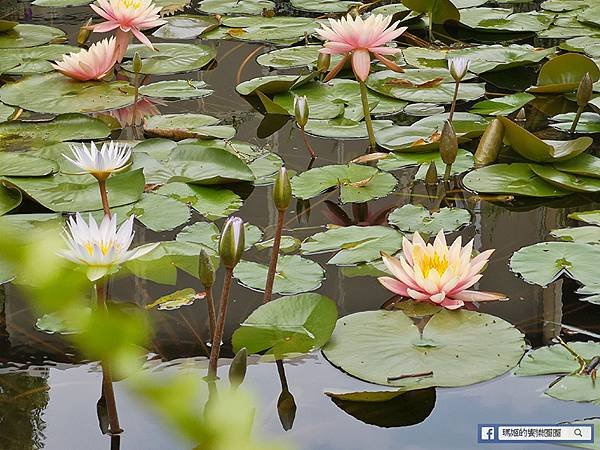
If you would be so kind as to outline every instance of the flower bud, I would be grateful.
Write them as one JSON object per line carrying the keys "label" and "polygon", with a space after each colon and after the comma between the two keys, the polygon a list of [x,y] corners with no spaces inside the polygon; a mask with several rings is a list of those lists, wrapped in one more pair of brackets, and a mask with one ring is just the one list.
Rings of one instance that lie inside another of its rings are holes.
{"label": "flower bud", "polygon": [[425,183],[429,185],[433,185],[437,183],[438,177],[437,167],[434,161],[431,161],[427,170],[425,177]]}
{"label": "flower bud", "polygon": [[210,258],[204,249],[201,249],[199,257],[199,278],[205,288],[210,288],[214,284],[215,276],[215,271]]}
{"label": "flower bud", "polygon": [[443,161],[446,165],[452,165],[455,161],[457,156],[458,148],[457,136],[451,123],[446,120],[443,127],[439,143],[440,150],[440,154]]}
{"label": "flower bud", "polygon": [[89,18],[85,24],[80,28],[77,36],[76,41],[79,46],[84,46],[87,41],[93,30],[89,27],[92,25],[92,18]]}
{"label": "flower bud", "polygon": [[316,67],[317,71],[323,73],[328,71],[330,66],[331,60],[331,56],[332,55],[319,52]]}
{"label": "flower bud", "polygon": [[226,221],[222,231],[219,243],[219,252],[222,264],[229,269],[235,267],[240,260],[245,247],[245,233],[243,220],[237,217],[230,217]]}
{"label": "flower bud", "polygon": [[279,211],[283,211],[287,210],[291,202],[292,196],[292,192],[291,185],[288,173],[286,167],[281,167],[281,168],[276,177],[273,189],[273,199],[276,206]]}
{"label": "flower bud", "polygon": [[296,121],[300,127],[300,128],[304,128],[308,121],[309,117],[309,107],[308,102],[306,96],[295,96],[294,101],[294,109],[295,117]]}
{"label": "flower bud", "polygon": [[448,67],[451,75],[456,82],[460,82],[464,78],[468,71],[470,66],[471,61],[467,58],[461,58],[453,58],[448,61]]}
{"label": "flower bud", "polygon": [[136,74],[140,73],[142,69],[142,60],[140,54],[136,51],[133,58],[133,69]]}
{"label": "flower bud", "polygon": [[521,108],[515,117],[514,121],[518,123],[521,123],[526,122],[527,118],[526,117],[526,113],[525,108]]}
{"label": "flower bud", "polygon": [[591,99],[593,90],[593,81],[588,71],[582,78],[580,82],[577,90],[576,97],[577,103],[579,107],[585,107]]}
{"label": "flower bud", "polygon": [[239,350],[235,355],[231,363],[228,374],[230,383],[232,387],[237,387],[244,381],[246,373],[247,367],[247,349],[244,347]]}

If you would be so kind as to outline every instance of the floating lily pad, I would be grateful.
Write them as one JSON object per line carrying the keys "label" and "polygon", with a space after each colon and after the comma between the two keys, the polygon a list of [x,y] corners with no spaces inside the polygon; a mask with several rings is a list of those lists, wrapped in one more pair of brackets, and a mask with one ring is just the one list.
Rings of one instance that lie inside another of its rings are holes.
{"label": "floating lily pad", "polygon": [[[300,249],[301,245],[301,241],[298,239],[292,236],[283,235],[281,238],[280,247],[280,253],[293,253]],[[269,240],[257,243],[255,247],[260,250],[268,249],[273,247],[274,243],[274,239],[269,239]]]}
{"label": "floating lily pad", "polygon": [[561,189],[577,192],[600,192],[600,179],[571,174],[559,171],[550,166],[535,164],[531,164],[530,169],[538,176],[549,183],[556,186]]}
{"label": "floating lily pad", "polygon": [[268,0],[203,0],[199,6],[200,11],[210,14],[223,14],[228,15],[237,14],[260,15],[264,9],[273,10],[275,5],[272,1]]}
{"label": "floating lily pad", "polygon": [[236,86],[236,91],[242,96],[256,95],[256,91],[260,91],[264,94],[274,94],[284,92],[294,85],[300,78],[296,75],[270,75],[268,76],[260,77],[245,81]]}
{"label": "floating lily pad", "polygon": [[355,202],[360,203],[386,196],[396,187],[397,181],[393,175],[379,171],[374,167],[352,164],[347,165],[333,165],[312,169],[297,176],[292,179],[292,187],[294,196],[303,199],[308,199],[316,196],[334,187],[340,187],[340,198],[343,203]]}
{"label": "floating lily pad", "polygon": [[146,305],[145,309],[171,310],[175,310],[185,306],[191,305],[197,300],[205,298],[206,294],[205,292],[200,293],[191,288],[187,288],[161,297],[150,304]]}
{"label": "floating lily pad", "polygon": [[[318,120],[310,119],[305,127],[306,132],[312,135],[326,138],[349,139],[363,139],[368,137],[367,129],[364,121],[357,121],[341,117],[341,118],[326,120]],[[372,122],[375,132],[389,126],[393,123],[388,120],[373,120]]]}
{"label": "floating lily pad", "polygon": [[291,0],[291,4],[294,8],[305,11],[325,13],[343,13],[348,11],[350,7],[363,5],[360,1],[352,0]]}
{"label": "floating lily pad", "polygon": [[556,238],[563,241],[574,242],[588,244],[600,244],[600,227],[596,226],[582,226],[584,227],[566,228],[551,231],[551,235]]}
{"label": "floating lily pad", "polygon": [[35,0],[32,4],[37,6],[50,7],[69,7],[82,6],[90,4],[94,0]]}
{"label": "floating lily pad", "polygon": [[185,114],[170,114],[153,116],[146,119],[144,125],[144,131],[153,136],[171,138],[176,140],[181,139],[193,138],[208,139],[214,138],[229,139],[235,135],[235,128],[225,125],[218,125],[221,120],[211,116],[200,114],[187,113]]}
{"label": "floating lily pad", "polygon": [[429,235],[436,235],[441,229],[448,233],[454,231],[465,225],[469,224],[471,220],[471,216],[468,210],[457,208],[442,208],[438,211],[431,213],[423,205],[416,205],[408,204],[392,211],[388,217],[389,224],[394,226],[403,232],[409,233],[416,232]]}
{"label": "floating lily pad", "polygon": [[243,203],[241,198],[231,190],[215,186],[205,186],[176,182],[172,182],[158,189],[156,193],[176,200],[190,206],[209,220],[214,220],[228,216],[240,209]]}
{"label": "floating lily pad", "polygon": [[[418,166],[419,168],[415,177],[416,180],[424,180],[428,168],[431,162],[435,164],[440,178],[444,174],[446,165],[443,161],[439,152],[435,152],[419,153],[392,153],[378,162],[378,168],[387,171],[391,171],[413,166]],[[452,166],[451,173],[452,176],[465,172],[474,166],[473,155],[469,152],[459,148],[456,159]]]}
{"label": "floating lily pad", "polygon": [[596,262],[600,256],[600,246],[576,243],[554,242],[545,242],[522,248],[513,254],[510,261],[510,266],[512,270],[522,276],[525,281],[545,287],[563,275],[576,280],[585,285],[592,285],[598,282]]}
{"label": "floating lily pad", "polygon": [[21,48],[34,47],[50,43],[58,42],[66,40],[65,33],[60,29],[43,25],[29,24],[19,24],[6,31],[0,33],[0,48]]}
{"label": "floating lily pad", "polygon": [[55,114],[78,112],[82,113],[97,112],[121,108],[133,104],[134,100],[133,88],[128,83],[123,81],[103,82],[99,81],[81,82],[72,79],[58,73],[29,76],[13,83],[8,83],[0,88],[0,101],[7,104],[17,106],[30,111]]}
{"label": "floating lily pad", "polygon": [[227,30],[227,36],[235,39],[254,42],[266,42],[284,45],[289,45],[299,41],[304,38],[305,34],[313,34],[319,22],[314,19],[305,17],[296,17],[276,16],[272,17],[254,16],[249,16],[245,17],[225,17],[222,24],[230,29]]}
{"label": "floating lily pad", "polygon": [[[125,56],[131,59],[137,51],[142,59],[142,68],[140,73],[150,75],[163,75],[189,72],[201,69],[216,57],[216,49],[205,45],[184,43],[160,43],[154,45],[156,51],[149,48],[142,44],[138,44],[130,45]],[[133,73],[133,62],[127,62],[122,65],[123,69]]]}
{"label": "floating lily pad", "polygon": [[17,65],[2,72],[12,75],[23,75],[36,74],[50,72],[54,70],[50,62],[62,59],[63,55],[67,53],[76,53],[82,50],[78,47],[58,44],[50,44],[41,46],[21,49],[17,52],[13,49],[0,49],[0,60],[4,61],[7,59],[16,61]]}
{"label": "floating lily pad", "polygon": [[[600,132],[600,115],[589,112],[585,112],[581,116],[576,127],[575,132],[580,133],[596,133]],[[550,120],[553,122],[549,125],[559,130],[569,132],[575,118],[575,113],[565,113],[554,116]]]}
{"label": "floating lily pad", "polygon": [[46,176],[58,171],[58,165],[53,161],[47,159],[41,158],[24,153],[16,153],[0,152],[0,176],[16,176],[29,177]]}
{"label": "floating lily pad", "polygon": [[[184,228],[176,237],[177,242],[188,244],[199,244],[217,253],[218,249],[218,244],[220,236],[220,230],[214,223],[204,222],[197,222]],[[255,243],[260,241],[262,237],[262,232],[257,226],[246,223],[244,224],[245,232],[245,250],[250,249]]]}
{"label": "floating lily pad", "polygon": [[[22,200],[22,193],[17,189],[10,189],[0,183],[0,216],[5,214],[9,212],[14,209],[21,204]],[[0,275],[0,282],[3,282],[2,275]]]}
{"label": "floating lily pad", "polygon": [[475,29],[478,31],[501,32],[522,32],[535,33],[545,30],[552,24],[554,16],[543,12],[532,11],[525,13],[513,13],[512,9],[504,8],[488,8],[481,7],[466,9],[461,11],[460,22],[467,27]]}
{"label": "floating lily pad", "polygon": [[458,21],[461,15],[454,3],[449,0],[401,0],[403,5],[416,12],[429,14],[431,17],[434,24],[442,24],[449,20],[453,20]]}
{"label": "floating lily pad", "polygon": [[[256,59],[257,63],[263,66],[278,69],[284,69],[304,67],[311,67],[316,65],[320,49],[322,49],[323,45],[306,45],[304,46],[299,46],[277,49],[261,55]],[[331,67],[341,60],[340,55],[332,55],[331,62]]]}
{"label": "floating lily pad", "polygon": [[180,80],[169,80],[167,81],[162,81],[139,87],[139,93],[147,97],[174,99],[185,99],[200,98],[208,96],[212,94],[214,90],[206,89],[207,85],[204,81]]}
{"label": "floating lily pad", "polygon": [[[292,295],[319,289],[325,276],[323,269],[315,262],[311,260],[303,258],[297,255],[280,255],[278,259],[277,266],[273,288],[273,293],[285,295]],[[242,285],[258,291],[264,291],[266,283],[268,269],[267,265],[249,261],[240,261],[234,270],[234,275]]]}
{"label": "floating lily pad", "polygon": [[537,176],[526,163],[516,163],[512,164],[497,164],[477,169],[471,172],[464,177],[463,182],[464,186],[468,189],[478,193],[495,194],[509,194],[533,197],[558,197],[570,194],[570,192],[556,187]]}
{"label": "floating lily pad", "polygon": [[526,93],[517,93],[494,99],[481,101],[475,104],[470,110],[471,113],[483,115],[504,116],[508,115],[518,110],[535,98],[533,95]]}
{"label": "floating lily pad", "polygon": [[330,337],[335,325],[337,317],[337,308],[335,303],[330,299],[321,295],[309,293],[280,298],[259,307],[248,317],[234,333],[232,339],[234,352],[244,347],[251,353],[266,352],[279,358],[292,353],[307,353],[324,345]]}
{"label": "floating lily pad", "polygon": [[600,226],[600,209],[595,211],[576,212],[568,215],[569,218],[585,222],[591,224]]}
{"label": "floating lily pad", "polygon": [[[179,15],[165,19],[167,23],[163,25],[153,33],[153,36],[163,39],[194,39],[209,31],[213,30],[219,26],[219,21],[214,17],[209,16],[191,15],[183,14],[185,15]],[[202,5],[207,2],[205,0]]]}
{"label": "floating lily pad", "polygon": [[321,232],[307,238],[302,244],[301,250],[302,254],[315,254],[333,252],[338,252],[328,262],[328,264],[349,265],[376,260],[380,258],[380,252],[384,251],[389,254],[394,254],[401,250],[403,234],[392,228],[381,226],[350,226],[348,227],[340,227]]}
{"label": "floating lily pad", "polygon": [[[76,334],[81,332],[82,318],[79,314],[72,318],[66,317],[60,313],[50,313],[44,315],[36,320],[35,327],[37,330],[48,334],[52,334],[69,335]],[[81,313],[84,314],[91,314],[91,308],[85,306]]]}
{"label": "floating lily pad", "polygon": [[576,90],[583,76],[588,72],[594,82],[600,80],[600,70],[594,61],[583,55],[575,53],[568,53],[556,57],[545,63],[540,70],[538,77],[537,85],[529,88],[528,92],[541,94],[546,93],[550,94],[570,92]]}
{"label": "floating lily pad", "polygon": [[435,386],[451,387],[468,385],[496,378],[516,366],[524,352],[525,344],[522,334],[509,323],[495,316],[464,310],[454,311],[440,310],[431,317],[421,332],[408,315],[401,311],[383,311],[379,310],[356,313],[339,319],[331,339],[323,350],[324,355],[334,365],[349,374],[363,380],[378,384],[401,387],[405,389],[417,389]]}

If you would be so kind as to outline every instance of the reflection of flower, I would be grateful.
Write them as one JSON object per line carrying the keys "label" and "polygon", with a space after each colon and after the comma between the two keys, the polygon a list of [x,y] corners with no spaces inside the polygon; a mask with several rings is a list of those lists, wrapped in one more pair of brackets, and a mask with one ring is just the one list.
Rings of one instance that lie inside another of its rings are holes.
{"label": "reflection of flower", "polygon": [[107,21],[93,26],[93,32],[107,32],[117,29],[116,35],[117,41],[117,61],[121,62],[131,39],[131,33],[143,44],[152,49],[154,48],[148,38],[143,34],[141,30],[153,28],[164,24],[167,22],[159,17],[159,13],[162,7],[158,7],[150,0],[97,0],[98,5],[91,4],[92,9]]}
{"label": "reflection of flower", "polygon": [[158,103],[145,98],[140,100],[134,105],[114,110],[108,112],[108,114],[112,116],[118,121],[122,128],[125,128],[131,126],[137,126],[142,124],[145,118],[160,114],[160,112],[154,103]]}
{"label": "reflection of flower", "polygon": [[73,154],[74,160],[68,156],[63,154],[66,159],[83,170],[83,171],[92,175],[99,180],[106,180],[111,173],[122,170],[128,163],[131,157],[132,151],[132,147],[128,144],[113,141],[103,144],[100,150],[97,148],[96,144],[92,142],[89,148],[84,144],[70,144],[70,148]]}
{"label": "reflection of flower", "polygon": [[377,14],[373,14],[364,20],[360,17],[353,18],[349,16],[344,17],[339,20],[329,19],[330,27],[323,25],[321,29],[316,30],[319,35],[327,41],[319,52],[329,54],[340,54],[345,56],[344,60],[332,70],[328,78],[332,78],[343,66],[346,59],[351,55],[353,71],[358,79],[364,82],[370,73],[371,54],[389,68],[393,70],[401,70],[398,66],[383,56],[399,53],[401,49],[387,47],[386,44],[401,35],[408,28],[404,27],[396,29],[399,22],[390,25],[392,17]]}
{"label": "reflection of flower", "polygon": [[462,81],[466,74],[469,69],[471,62],[468,58],[462,57],[459,57],[448,60],[448,67],[451,74],[455,81],[458,82]]}
{"label": "reflection of flower", "polygon": [[80,81],[99,80],[107,76],[112,69],[116,61],[116,41],[113,36],[109,39],[105,39],[90,46],[89,50],[82,50],[76,53],[64,54],[62,61],[56,61],[51,67],[67,76]]}
{"label": "reflection of flower", "polygon": [[464,306],[466,302],[488,301],[504,299],[505,295],[493,293],[468,290],[472,286],[482,277],[480,273],[494,250],[487,250],[471,259],[473,240],[463,247],[461,237],[457,238],[452,245],[448,248],[443,231],[438,233],[433,245],[425,243],[419,234],[415,232],[412,243],[405,238],[403,240],[403,255],[398,259],[383,253],[384,263],[396,278],[386,277],[380,277],[379,281],[386,288],[400,295],[418,301],[430,302],[449,309],[456,309]]}
{"label": "reflection of flower", "polygon": [[117,230],[117,220],[116,215],[111,216],[105,215],[99,226],[90,214],[87,223],[78,212],[75,219],[69,217],[66,240],[69,248],[61,252],[62,256],[78,264],[88,266],[88,278],[93,281],[97,280],[107,274],[111,268],[126,262],[140,257],[152,251],[156,246],[151,245],[132,250],[128,250],[132,242],[134,234],[133,229],[134,216],[133,215]]}

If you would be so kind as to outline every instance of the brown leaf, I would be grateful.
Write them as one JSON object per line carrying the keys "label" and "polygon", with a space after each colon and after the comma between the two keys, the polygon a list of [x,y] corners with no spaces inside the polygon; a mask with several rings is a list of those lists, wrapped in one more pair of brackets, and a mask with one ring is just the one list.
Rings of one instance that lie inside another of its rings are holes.
{"label": "brown leaf", "polygon": [[375,161],[378,161],[388,156],[388,153],[382,152],[374,152],[376,153],[371,153],[359,156],[350,161],[350,163],[354,163],[359,164]]}

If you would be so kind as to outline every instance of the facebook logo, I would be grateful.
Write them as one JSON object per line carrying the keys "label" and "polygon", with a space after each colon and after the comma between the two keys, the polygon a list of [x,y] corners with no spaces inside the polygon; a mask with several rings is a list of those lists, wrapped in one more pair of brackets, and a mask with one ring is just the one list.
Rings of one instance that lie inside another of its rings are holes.
{"label": "facebook logo", "polygon": [[483,441],[491,441],[495,440],[496,436],[495,435],[495,428],[493,427],[487,427],[483,426],[481,427],[480,428],[480,440]]}

